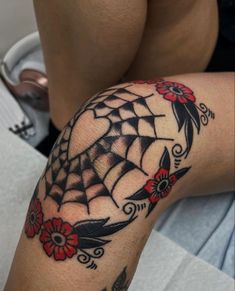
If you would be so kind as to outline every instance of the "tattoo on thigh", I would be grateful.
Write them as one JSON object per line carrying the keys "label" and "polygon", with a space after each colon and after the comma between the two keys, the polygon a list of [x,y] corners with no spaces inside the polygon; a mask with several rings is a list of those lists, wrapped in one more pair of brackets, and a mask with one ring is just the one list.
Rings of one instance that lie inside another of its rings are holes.
{"label": "tattoo on thigh", "polygon": [[[136,81],[132,83],[119,85],[103,91],[98,94],[81,109],[69,123],[55,144],[42,177],[37,186],[30,205],[25,224],[25,233],[29,239],[38,236],[44,250],[47,255],[57,261],[63,261],[76,255],[78,262],[93,270],[97,268],[96,260],[103,256],[106,244],[111,243],[111,236],[120,231],[136,220],[141,211],[146,211],[146,217],[150,214],[161,199],[168,196],[176,182],[180,179],[190,170],[191,166],[184,167],[180,166],[187,158],[192,148],[195,134],[199,135],[203,126],[207,125],[210,119],[214,119],[215,115],[204,103],[197,105],[195,96],[192,90],[181,84],[160,79],[151,81]],[[75,223],[70,223],[62,218],[52,217],[48,220],[42,206],[48,199],[56,205],[58,215],[67,207],[78,205],[85,207],[88,216],[92,214],[90,207],[91,202],[100,197],[105,197],[111,201],[115,207],[121,211],[126,219],[114,223],[110,217],[104,217],[97,219],[79,220]],[[179,133],[183,133],[186,145],[178,144],[172,136],[165,136],[160,134],[158,122],[166,119],[167,115],[157,112],[152,105],[157,103],[156,96],[171,106],[173,114]],[[137,171],[147,179],[145,183],[136,193],[130,193],[122,203],[116,201],[114,193],[118,185],[131,171]],[[157,146],[161,143],[165,145],[163,149],[154,175],[150,175],[144,166],[144,159],[151,146]],[[145,95],[138,93],[138,84],[144,84],[150,93]],[[45,190],[43,198],[39,191],[40,184]],[[87,133],[91,127],[92,131],[88,140]],[[95,130],[96,126],[100,130]]]}

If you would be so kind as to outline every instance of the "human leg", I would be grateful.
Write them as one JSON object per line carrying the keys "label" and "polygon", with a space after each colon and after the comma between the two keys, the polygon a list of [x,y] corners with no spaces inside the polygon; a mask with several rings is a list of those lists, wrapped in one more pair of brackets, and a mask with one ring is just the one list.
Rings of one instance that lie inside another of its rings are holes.
{"label": "human leg", "polygon": [[209,62],[214,50],[217,38],[218,30],[218,5],[216,0],[209,1],[199,0],[176,0],[178,1],[164,0],[159,1],[151,0],[148,3],[148,11],[146,25],[141,43],[135,59],[131,65],[126,76],[127,80],[140,79],[144,78],[147,79],[157,76],[166,76],[178,74],[183,74],[204,71]]}
{"label": "human leg", "polygon": [[87,99],[100,90],[110,86],[118,82],[128,68],[134,57],[138,48],[142,35],[145,23],[147,5],[146,0],[118,1],[89,1],[85,0],[79,1],[63,1],[35,1],[35,8],[43,49],[49,82],[49,94],[51,118],[56,127],[61,130],[67,122]]}
{"label": "human leg", "polygon": [[123,284],[127,284],[134,272],[139,256],[158,215],[175,201],[190,194],[194,195],[225,191],[233,188],[234,167],[233,163],[234,147],[234,81],[234,74],[194,74],[166,78],[167,81],[160,79],[156,81],[125,83],[101,92],[87,103],[68,125],[57,142],[49,160],[48,165],[33,196],[25,226],[6,289],[13,291],[21,284],[23,290],[101,290],[106,286],[111,286],[121,272],[126,269],[129,277]]}

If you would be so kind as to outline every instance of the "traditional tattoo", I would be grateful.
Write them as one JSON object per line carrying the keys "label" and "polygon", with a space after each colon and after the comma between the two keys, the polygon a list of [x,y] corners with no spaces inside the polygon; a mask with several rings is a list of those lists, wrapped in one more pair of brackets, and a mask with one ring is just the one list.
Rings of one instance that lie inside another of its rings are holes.
{"label": "traditional tattoo", "polygon": [[170,155],[166,147],[160,161],[159,168],[155,175],[153,179],[148,180],[144,186],[135,193],[126,199],[133,200],[138,200],[149,199],[149,205],[147,215],[148,216],[152,211],[160,200],[161,199],[167,197],[170,193],[174,184],[189,171],[190,167],[183,168],[171,174],[170,173],[170,169],[171,165],[170,160]]}
{"label": "traditional tattoo", "polygon": [[[200,134],[202,127],[207,125],[210,118],[214,119],[215,115],[204,103],[196,104],[196,98],[192,90],[182,84],[159,79],[147,81],[136,81],[132,83],[119,85],[101,92],[83,106],[81,110],[69,123],[58,139],[49,158],[45,171],[37,186],[30,204],[25,225],[25,234],[31,239],[38,236],[46,255],[57,261],[62,261],[77,256],[78,262],[91,269],[97,269],[97,260],[105,254],[105,245],[111,242],[111,236],[120,231],[137,219],[140,211],[146,211],[147,218],[161,199],[168,196],[176,182],[180,179],[190,170],[191,166],[182,167],[181,163],[187,158],[191,150],[196,133]],[[120,221],[113,223],[111,217],[102,217],[98,219],[78,220],[74,223],[58,217],[66,207],[80,205],[86,210],[87,216],[91,214],[91,201],[98,199],[100,197],[106,197],[117,209],[123,213],[124,218]],[[185,145],[177,143],[173,137],[161,135],[158,124],[159,120],[165,120],[166,115],[158,112],[153,108],[155,103],[157,107],[156,92],[167,102],[170,102],[174,119],[177,123],[178,131],[183,133],[185,140]],[[137,192],[128,194],[124,202],[117,202],[114,193],[119,184],[131,171],[138,171],[146,180]],[[149,174],[144,165],[144,158],[152,145],[157,145],[160,141],[165,144],[155,175]],[[43,206],[48,200],[56,206],[58,216],[49,218],[47,217]],[[138,88],[137,84],[145,84],[148,89],[146,95],[136,93]],[[44,188],[44,194],[40,195],[39,188],[41,184]],[[88,138],[87,132],[92,128]]]}
{"label": "traditional tattoo", "polygon": [[172,149],[172,154],[176,159],[175,163],[176,167],[178,167],[182,157],[188,158],[187,157],[191,149],[193,143],[194,131],[194,126],[199,135],[201,128],[201,124],[205,126],[208,124],[208,119],[211,117],[213,120],[215,116],[213,112],[211,111],[202,103],[198,106],[195,103],[196,99],[192,90],[182,84],[174,82],[165,81],[161,80],[156,85],[156,89],[159,94],[163,95],[163,98],[171,102],[172,104],[172,109],[178,125],[179,132],[184,128],[184,132],[186,141],[186,145],[185,149],[179,144],[174,145]]}
{"label": "traditional tattoo", "polygon": [[[133,85],[129,85],[118,89],[112,88],[104,91],[95,98],[72,120],[56,143],[48,163],[44,177],[46,181],[46,198],[50,197],[57,203],[59,212],[62,206],[69,203],[79,203],[85,205],[89,214],[89,203],[93,200],[101,196],[109,197],[117,207],[119,207],[113,196],[113,193],[119,181],[129,172],[136,169],[148,176],[143,167],[143,158],[150,145],[157,140],[173,141],[172,138],[158,136],[155,121],[157,118],[164,118],[163,114],[154,114],[148,104],[148,100],[155,94],[144,96],[138,95],[128,90]],[[76,137],[76,129],[79,128],[79,136],[80,140],[86,139],[87,127],[82,130],[80,125],[85,121],[91,126],[94,122],[96,126],[102,129],[102,133],[94,132],[90,142],[88,141],[84,144],[79,144],[78,148],[74,149],[70,146]],[[140,155],[138,159],[129,156],[131,149],[140,147]],[[150,128],[149,132],[142,133],[139,128],[141,122],[146,123]],[[140,114],[136,112],[137,105],[144,109],[144,113]],[[112,183],[107,183],[111,174],[112,176]],[[102,163],[102,174],[99,168]]]}
{"label": "traditional tattoo", "polygon": [[[72,225],[68,222],[64,221],[60,218],[53,218],[46,221],[42,221],[44,216],[41,204],[36,194],[34,196],[30,204],[25,224],[25,232],[28,238],[33,238],[41,232],[39,238],[44,250],[48,257],[52,257],[57,261],[63,261],[74,256],[78,253],[77,260],[81,263],[86,265],[90,269],[96,269],[97,265],[94,260],[100,258],[104,255],[104,246],[112,240],[106,239],[106,238],[124,228],[137,218],[132,215],[128,220],[115,223],[108,224],[110,218],[95,220],[88,220],[80,221]],[[38,188],[38,186],[35,191],[37,194]]]}
{"label": "traditional tattoo", "polygon": [[[128,289],[129,283],[131,282],[127,281],[127,267],[125,267],[121,273],[119,275],[113,285],[111,289],[111,291],[127,291]],[[107,290],[109,289],[105,288],[101,291],[109,291]]]}

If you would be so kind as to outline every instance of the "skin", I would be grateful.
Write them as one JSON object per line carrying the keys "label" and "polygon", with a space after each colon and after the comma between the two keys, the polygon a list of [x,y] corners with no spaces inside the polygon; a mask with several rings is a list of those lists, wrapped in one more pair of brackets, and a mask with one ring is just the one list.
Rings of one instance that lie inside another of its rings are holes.
{"label": "skin", "polygon": [[39,1],[35,1],[35,9],[40,31],[49,81],[50,101],[50,105],[51,117],[56,126],[61,129],[87,99],[100,90],[116,83],[128,69],[138,49],[143,33],[146,18],[147,4],[145,0],[125,1],[126,0],[116,1],[103,0],[101,1],[84,0],[80,1],[71,1],[53,0],[49,2]]}
{"label": "skin", "polygon": [[[30,240],[22,233],[5,291],[16,291],[20,285],[22,291],[58,290],[77,290],[86,291],[101,290],[106,286],[111,286],[125,266],[128,266],[128,279],[131,280],[138,262],[139,256],[157,219],[162,212],[176,201],[189,195],[198,195],[226,191],[234,189],[234,101],[234,74],[226,73],[218,74],[191,74],[164,78],[167,80],[179,82],[192,89],[196,97],[196,103],[204,102],[215,114],[215,119],[210,121],[207,127],[203,127],[199,135],[195,135],[192,149],[187,159],[182,162],[182,167],[192,166],[189,172],[175,184],[171,194],[166,198],[161,200],[149,217],[145,219],[145,213],[141,212],[138,218],[124,229],[111,236],[112,242],[107,246],[105,255],[99,260],[99,268],[95,271],[88,270],[78,263],[75,258],[64,262],[56,262],[45,255],[38,240]],[[71,223],[88,218],[99,218],[110,216],[113,222],[123,220],[123,214],[107,198],[101,197],[92,202],[90,215],[88,215],[84,206],[65,206],[60,213],[56,212],[54,202],[49,199],[43,202],[43,210],[47,219],[54,216],[66,219]],[[165,100],[155,90],[153,85],[137,84],[132,87],[133,92],[144,96],[154,92],[154,99],[151,108],[167,115],[163,122],[159,121],[158,127],[161,136],[174,137],[178,142],[183,143],[184,139],[177,129],[176,122],[172,110],[170,101]],[[147,178],[134,171],[122,178],[115,192],[114,196],[120,204],[129,196],[145,184]],[[70,150],[75,151],[89,143],[92,138],[90,132],[102,133],[103,129],[98,123],[90,123],[89,129],[86,124],[90,119],[85,119],[76,128]],[[145,156],[144,167],[151,178],[156,171],[164,146],[170,147],[171,141],[164,141],[156,144],[149,149]],[[41,201],[45,194],[44,183],[41,181],[39,189],[39,197]],[[149,129],[143,125],[142,131],[147,135]],[[87,130],[83,131],[85,126]]]}
{"label": "skin", "polygon": [[136,57],[134,61],[131,65],[127,77],[129,80],[136,79],[149,79],[157,76],[166,76],[185,73],[200,72],[206,68],[214,49],[217,38],[218,28],[218,20],[217,1],[189,0],[190,1],[181,0],[171,1],[173,0],[158,1],[152,0],[148,2],[148,13],[143,37]]}
{"label": "skin", "polygon": [[[51,118],[60,130],[73,115],[84,101],[101,89],[116,84],[124,75],[126,80],[156,77],[187,72],[202,71],[206,67],[212,53],[216,40],[218,25],[216,1],[190,0],[165,1],[145,0],[119,1],[72,1],[52,0],[46,3],[42,1],[35,1],[35,7],[45,58],[49,80]],[[185,84],[194,91],[198,102],[204,102],[215,112],[216,118],[196,136],[188,159],[182,163],[184,167],[192,165],[192,169],[176,184],[168,197],[160,201],[150,216],[146,219],[144,213],[140,214],[137,220],[121,231],[112,235],[112,242],[107,247],[105,256],[100,259],[98,269],[94,272],[86,269],[74,259],[63,262],[56,262],[45,255],[38,240],[28,240],[23,232],[18,246],[5,291],[15,291],[20,285],[22,291],[47,290],[77,290],[86,291],[101,290],[106,286],[110,288],[124,267],[127,266],[129,281],[133,276],[139,257],[152,228],[160,214],[176,201],[187,196],[207,194],[234,189],[233,181],[234,173],[234,132],[233,128],[234,112],[234,74],[189,74],[166,78]],[[43,210],[47,219],[56,216],[73,223],[86,219],[95,219],[110,216],[113,222],[123,220],[123,214],[106,198],[102,197],[91,202],[91,212],[89,217],[84,206],[65,206],[59,214],[50,198],[43,203]],[[162,135],[175,137],[179,142],[183,142],[182,136],[178,132],[170,103],[155,92],[157,103],[162,112],[168,116],[167,120],[158,125]],[[133,171],[121,181],[114,194],[119,203],[146,183],[146,178]],[[97,123],[92,124],[86,119],[75,129],[75,137],[71,144],[71,150],[77,150],[79,143],[79,137],[83,136],[83,145],[90,142],[95,132],[102,133],[102,127]],[[154,146],[146,153],[145,164],[149,177],[153,176],[162,154],[163,147],[170,144],[162,141],[161,148]],[[133,89],[136,93],[145,95],[154,90],[153,85],[134,85]],[[39,188],[39,197],[41,201],[46,189],[42,181]],[[147,134],[148,128],[142,127]]]}
{"label": "skin", "polygon": [[150,0],[111,1],[107,0],[88,0],[74,1],[52,0],[48,2],[34,0],[35,8],[45,59],[49,81],[49,93],[51,118],[57,128],[61,130],[67,122],[87,99],[100,90],[115,84],[125,76],[125,80],[145,79],[162,76],[203,71],[206,67],[213,52],[217,37],[218,25],[217,0],[166,0],[162,1]]}

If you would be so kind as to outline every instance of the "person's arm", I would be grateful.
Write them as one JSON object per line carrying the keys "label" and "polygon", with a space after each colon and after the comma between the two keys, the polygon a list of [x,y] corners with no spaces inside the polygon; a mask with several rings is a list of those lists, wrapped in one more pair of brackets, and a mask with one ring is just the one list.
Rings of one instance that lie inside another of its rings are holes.
{"label": "person's arm", "polygon": [[154,81],[126,83],[101,92],[87,103],[67,126],[57,142],[49,159],[48,164],[33,195],[23,232],[16,253],[5,291],[20,291],[59,290],[71,290],[91,291],[112,290],[112,286],[116,284],[116,290],[125,290],[131,281],[141,252],[157,218],[165,209],[175,201],[189,195],[207,194],[233,189],[234,167],[234,74],[196,74],[171,77]]}

